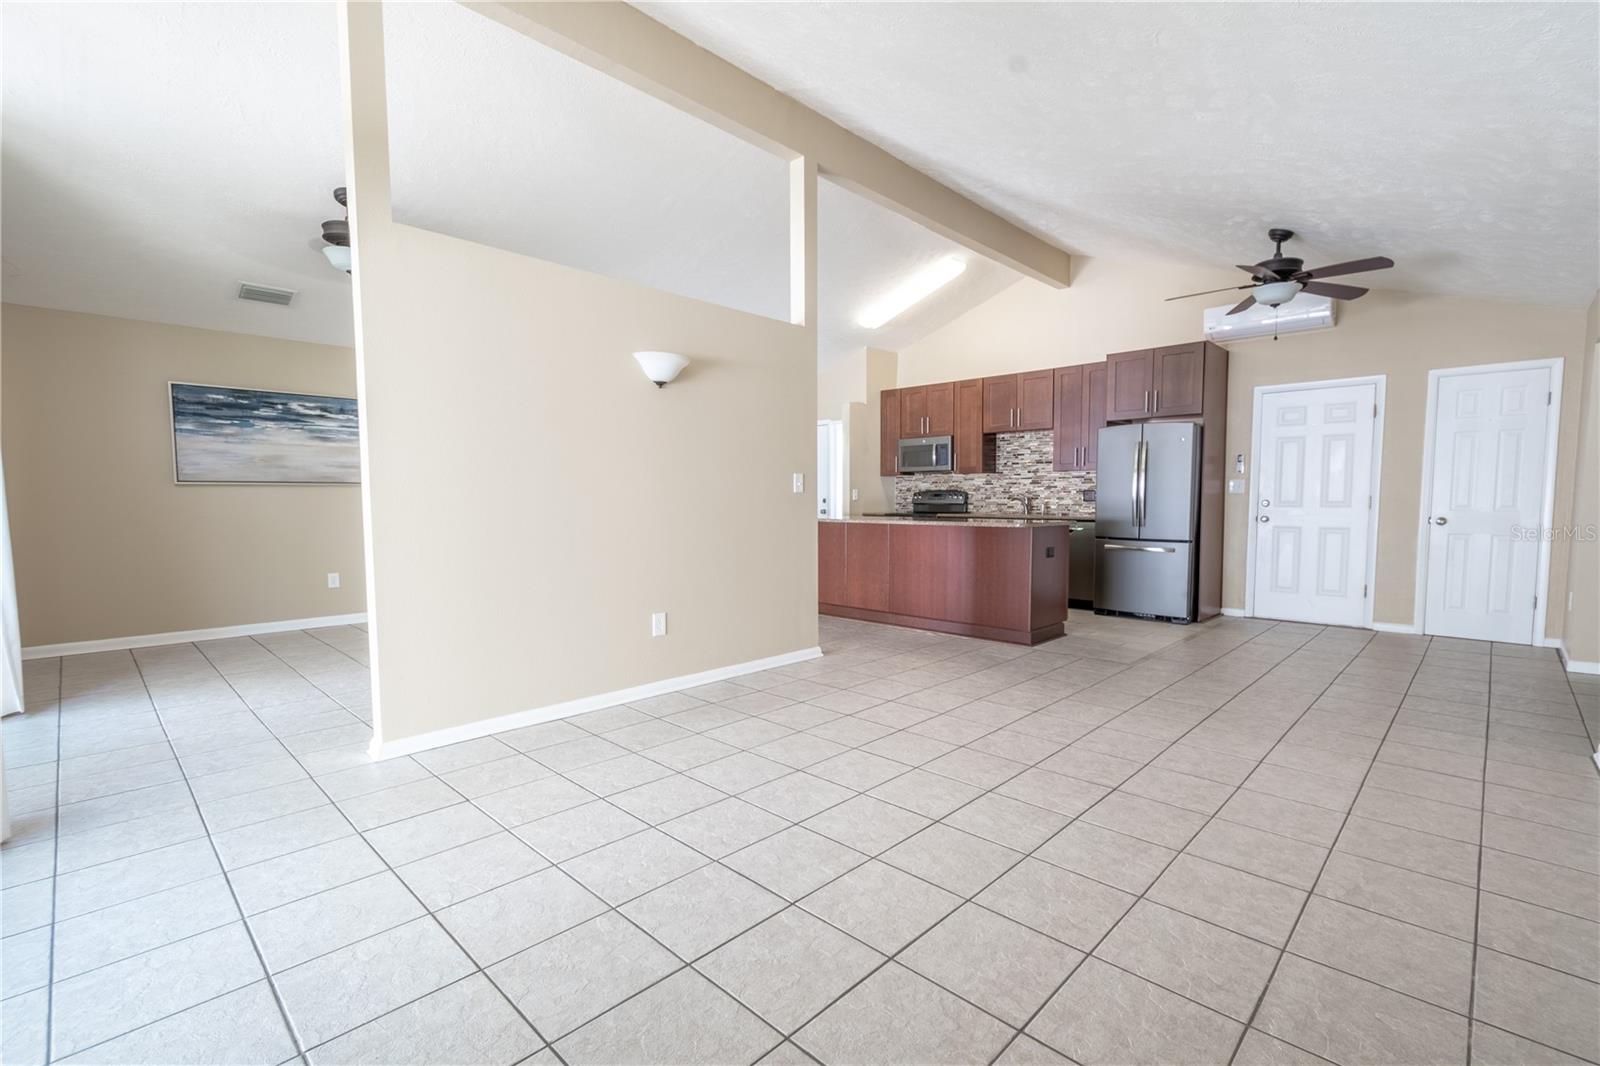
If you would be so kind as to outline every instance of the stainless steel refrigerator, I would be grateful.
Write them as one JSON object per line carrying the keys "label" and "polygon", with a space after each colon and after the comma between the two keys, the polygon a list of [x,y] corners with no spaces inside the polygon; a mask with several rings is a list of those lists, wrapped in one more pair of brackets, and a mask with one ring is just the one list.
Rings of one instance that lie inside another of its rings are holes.
{"label": "stainless steel refrigerator", "polygon": [[1099,431],[1096,531],[1096,609],[1185,621],[1195,620],[1196,541],[1200,495],[1200,425],[1192,422],[1148,422],[1110,426]]}

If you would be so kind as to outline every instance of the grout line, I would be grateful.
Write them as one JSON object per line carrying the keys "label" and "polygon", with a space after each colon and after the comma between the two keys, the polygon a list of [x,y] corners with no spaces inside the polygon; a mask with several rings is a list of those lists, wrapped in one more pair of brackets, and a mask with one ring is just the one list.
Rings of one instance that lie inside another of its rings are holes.
{"label": "grout line", "polygon": [[[371,843],[366,841],[364,833],[361,830],[338,805],[320,784],[316,782],[315,776],[311,778],[313,783],[322,793],[327,800],[332,809],[350,826],[354,833],[362,839],[373,852],[383,865],[386,872],[398,882],[403,889],[414,899],[421,908],[423,913],[420,917],[410,919],[401,925],[408,924],[412,921],[423,920],[429,921],[444,934],[461,954],[464,959],[474,968],[469,974],[463,976],[471,976],[474,974],[483,974],[486,979],[506,1001],[508,1005],[528,1027],[538,1040],[549,1046],[549,1042],[540,1031],[526,1015],[518,1005],[498,987],[473,955],[467,951],[454,934],[421,899],[407,882],[395,872],[393,865],[378,849],[372,847]],[[297,1046],[301,1048],[303,1057],[305,1053],[309,1052],[312,1048],[304,1046],[304,1039],[299,1031],[293,1024],[286,1010],[285,1013],[285,1020],[289,1023],[291,1035]],[[319,1047],[352,1031],[357,1028],[370,1023],[373,1019],[365,1019],[349,1029],[340,1032],[320,1042],[315,1046]],[[292,670],[299,674],[298,670],[294,668],[292,664],[278,656],[276,651],[263,643],[261,646],[285,663]],[[267,976],[273,987],[275,996],[277,995],[275,975],[271,971],[267,969],[263,962],[263,969],[267,971]],[[408,1005],[436,992],[439,989],[432,989],[427,992],[400,1006]],[[323,954],[328,955],[351,946],[350,944],[345,944],[338,948]],[[565,1066],[565,1060],[551,1047],[552,1053],[556,1055],[559,1061]],[[371,937],[364,937],[351,943],[358,943]],[[448,789],[449,785],[441,780],[440,782]],[[286,967],[285,972],[295,967]],[[286,752],[289,750],[286,746],[283,747]],[[245,925],[249,926],[248,919]],[[392,931],[392,929],[383,931],[386,932]],[[313,893],[314,896],[321,893]],[[294,755],[293,751],[288,754]],[[383,935],[381,933],[372,935]],[[305,675],[300,675],[303,679]],[[306,679],[309,684],[310,679]],[[394,928],[398,928],[401,926],[395,926]],[[204,655],[203,649],[201,654]]]}
{"label": "grout line", "polygon": [[[1206,669],[1207,667],[1212,665],[1221,658],[1226,656],[1230,652],[1246,646],[1253,640],[1255,639],[1255,636],[1259,636],[1263,633],[1270,631],[1271,627],[1266,630],[1264,630],[1254,636],[1248,637],[1236,644],[1227,652],[1223,652],[1222,655],[1214,657],[1211,661],[1205,664],[1199,664],[1192,667],[1187,674],[1180,678],[1176,679],[1170,683],[1168,687],[1173,687],[1171,686],[1176,685],[1198,673]],[[1042,708],[1038,708],[1034,710],[1027,711],[1023,714],[1017,719],[1012,719],[1012,720],[997,726],[992,727],[987,733],[982,734],[978,737],[971,741],[968,741],[966,745],[962,745],[963,748],[975,742],[979,739],[982,739],[983,736],[987,736],[995,732],[1009,729],[1015,722],[1027,717],[1044,709]],[[1103,727],[1112,725],[1117,719],[1136,710],[1145,700],[1141,699],[1140,703],[1136,703],[1131,707],[1126,708],[1113,714],[1112,718],[1108,719],[1104,722],[1090,728],[1090,730],[1086,733],[1081,735],[1079,739],[1081,739],[1081,736],[1086,736],[1098,729]],[[1299,645],[1298,648],[1284,656],[1279,658],[1273,665],[1268,667],[1259,675],[1258,674],[1257,680],[1268,675],[1282,663],[1292,656],[1297,652],[1304,649],[1305,646],[1310,643],[1316,638],[1313,637],[1309,637]],[[1000,689],[995,690],[996,692],[1000,691],[1004,691],[1004,687],[1016,687],[1027,684],[1030,679],[1034,677],[1038,677],[1043,675],[1043,674],[1052,672],[1053,670],[1061,668],[1061,665],[1064,665],[1074,660],[1063,657],[1061,664],[1055,667],[1046,668],[1046,669],[1035,673],[1028,678],[1015,682],[1009,686],[1004,686]],[[1220,706],[1206,711],[1206,713],[1189,728],[1192,729],[1208,719],[1224,706],[1226,706],[1228,702],[1232,702],[1231,698]],[[1184,734],[1180,734],[1179,737],[1175,738],[1167,743],[1166,747],[1163,748],[1161,752],[1158,752],[1156,756],[1155,755],[1151,761],[1152,763],[1155,759],[1159,759],[1161,755],[1171,748],[1173,744],[1177,743],[1180,738],[1190,730],[1186,730]],[[1119,664],[1120,669],[1112,674],[1106,675],[1106,677],[1111,677],[1115,676],[1119,673],[1125,672],[1143,659],[1139,660],[1134,660],[1133,662],[1125,664]],[[796,772],[802,772],[808,770],[808,768],[802,767],[794,767],[784,764],[785,770],[784,777],[789,776]],[[1026,772],[1027,769],[1038,765],[1039,762],[1046,761],[1042,759],[1036,761],[1033,763],[1024,763],[1020,764],[1021,768],[1016,772],[1021,773]],[[1005,782],[997,782],[996,784],[988,789],[984,792],[980,793],[978,797],[974,797],[974,801],[975,800],[982,797],[982,796],[990,794],[994,792],[994,789],[999,787]],[[980,673],[986,670],[994,668],[998,665],[1003,667],[1004,663],[1004,662],[998,664],[994,664],[992,663],[986,666],[984,666],[975,671],[975,673]],[[515,827],[506,826],[498,823],[498,819],[496,821],[499,826],[495,832],[510,831],[514,831]],[[666,767],[667,770],[675,774],[679,774],[683,776],[688,776],[681,771],[677,771],[674,767]],[[842,802],[848,802],[853,799],[855,794],[865,795],[868,794],[863,792],[861,793],[856,793],[852,795],[841,801]],[[922,767],[910,767],[903,771],[902,770],[902,774],[895,776],[902,776],[906,773],[910,773],[912,769],[918,769]],[[646,752],[629,752],[632,754],[638,754],[648,759],[649,757],[647,753],[648,748]],[[433,776],[437,777],[438,775],[434,773],[431,769],[423,765],[423,769]],[[609,803],[611,798],[608,796],[600,796],[596,798]],[[951,713],[947,711],[945,712],[932,712],[934,717],[938,717],[944,714],[948,714]],[[364,840],[364,834],[361,830],[356,830],[356,835]],[[885,734],[885,736],[891,735],[898,732],[904,732],[907,730],[896,730],[891,731],[891,734]],[[796,903],[788,903],[786,900],[786,908],[799,905]],[[577,856],[569,856],[561,861],[565,862],[569,861]],[[1310,710],[1310,705],[1308,704],[1306,711],[1301,711],[1301,717]],[[1055,741],[1048,738],[1039,738],[1045,740],[1049,743],[1055,744]],[[1058,747],[1057,746],[1056,751],[1062,750],[1069,745],[1062,745]],[[778,830],[777,832],[782,832],[787,830],[790,826],[786,824],[783,829]],[[680,967],[671,972],[675,974],[679,972],[685,967]],[[659,828],[659,823],[649,825],[649,828]],[[281,748],[283,746],[280,738],[274,738],[278,743]],[[1256,760],[1256,765],[1260,766],[1264,760]],[[811,817],[815,817],[815,813],[811,815],[809,815],[807,819],[802,819],[802,822],[809,819]],[[1251,686],[1247,685],[1244,689],[1239,690],[1240,694]],[[532,758],[534,757],[525,752],[522,752],[526,757]],[[570,780],[570,778],[566,778],[565,774],[559,774],[563,779]],[[1116,791],[1116,789],[1111,789],[1113,790],[1108,791],[1107,795],[1110,795],[1111,793]],[[736,875],[743,877],[744,875],[738,873],[738,871],[734,871]],[[760,718],[760,715],[754,715],[750,718]],[[586,727],[579,727],[584,728],[586,732],[592,732]],[[741,932],[734,935],[736,937],[744,934]],[[742,790],[738,795],[750,790]],[[846,874],[842,874],[839,876],[846,876],[849,871],[846,871]],[[1164,802],[1159,800],[1154,800],[1151,802]],[[704,957],[704,954],[701,955],[695,958],[700,958]],[[887,657],[880,657],[878,661],[882,661],[882,659]],[[938,771],[928,771],[931,773],[938,773]],[[555,864],[556,867],[559,868],[561,864]],[[291,757],[296,757],[298,760],[298,757],[293,755],[291,752]],[[1044,759],[1048,759],[1050,756],[1046,755]],[[989,723],[975,723],[980,724],[986,725]],[[386,866],[388,865],[387,860],[384,860]],[[475,802],[472,800],[468,800],[465,802]],[[720,865],[720,860],[711,860],[718,862]],[[616,908],[612,906],[611,910],[616,910]],[[942,819],[940,819],[941,824],[948,824],[942,822]],[[978,697],[978,699],[982,699],[987,697]],[[786,818],[783,820],[787,823],[788,819]],[[974,702],[974,700],[970,700],[966,702]],[[656,718],[653,720],[661,720],[660,718]],[[591,734],[598,736],[603,734]],[[603,847],[607,845],[599,845],[599,847]],[[699,867],[696,869],[702,869],[705,867]],[[852,867],[852,869],[856,869],[860,867]],[[824,810],[830,809],[832,808],[824,808]],[[666,821],[670,821],[672,819],[666,819]],[[973,904],[976,906],[982,906],[977,904]],[[1060,697],[1064,699],[1069,697]],[[650,934],[646,933],[644,934],[648,936]],[[625,915],[621,916],[626,919]],[[1236,697],[1239,693],[1235,693]],[[1190,705],[1194,706],[1198,707],[1198,705]],[[906,729],[912,728],[910,727],[906,727]],[[611,795],[615,795],[618,793],[614,793]],[[721,802],[719,800],[713,802]],[[333,806],[337,807],[337,803]],[[963,808],[966,804],[962,804]],[[944,816],[948,818],[948,814]],[[639,832],[643,832],[642,828]],[[1006,660],[1007,663],[1011,660]],[[884,675],[887,676],[894,676],[892,675]],[[1105,678],[1100,679],[1105,681]],[[939,683],[936,680],[935,684]],[[1023,709],[1021,708],[1017,708],[1018,710]],[[1076,744],[1076,741],[1071,742]],[[1220,753],[1223,754],[1230,754],[1228,753]],[[1149,763],[1144,764],[1149,766]],[[1098,787],[1105,787],[1103,786],[1095,786]],[[373,790],[376,791],[383,791],[381,790]],[[1080,689],[1076,691],[1083,691]],[[535,758],[534,760],[536,763],[537,761]],[[705,735],[703,734],[696,734],[699,735]],[[1160,739],[1158,738],[1151,738],[1154,739]],[[312,753],[305,753],[308,754],[314,754]],[[1182,772],[1180,771],[1173,771],[1176,772]],[[1024,801],[1017,801],[1020,802],[1026,802]],[[796,824],[802,824],[800,823],[793,823]],[[319,845],[312,845],[315,846],[321,846]],[[271,861],[269,860],[262,860],[265,861]],[[1189,637],[1184,639],[1190,639]],[[1168,644],[1167,647],[1171,647]],[[1150,653],[1154,655],[1154,652]],[[1359,652],[1356,654],[1359,656]],[[1280,735],[1280,743],[1281,741],[1281,737]],[[544,764],[538,764],[542,766]],[[511,787],[517,787],[516,785]],[[957,809],[961,809],[959,806]],[[981,839],[987,839],[986,837]],[[752,846],[751,844],[746,846]],[[450,850],[449,848],[444,850]],[[873,858],[870,855],[869,858]],[[1220,865],[1226,865],[1225,863]],[[567,876],[571,876],[569,873]],[[1083,876],[1082,874],[1077,876]],[[428,913],[434,913],[429,911]],[[559,933],[554,935],[560,935]],[[1046,933],[1041,935],[1047,935]],[[667,975],[671,977],[671,974]],[[1054,702],[1059,702],[1057,701],[1051,701]],[[1048,708],[1049,704],[1046,705]],[[913,723],[916,724],[921,724],[919,723]],[[975,750],[980,750],[978,749],[972,749]],[[752,786],[755,787],[760,787],[758,786]],[[627,790],[621,790],[624,791],[629,791]],[[559,812],[553,812],[556,813],[561,813]],[[982,889],[979,890],[981,893]],[[307,897],[301,897],[304,898],[309,898]],[[1088,687],[1093,687],[1092,685]],[[917,876],[913,874],[912,876]],[[432,994],[431,992],[427,994]],[[1149,697],[1144,698],[1148,699]],[[392,866],[389,868],[392,869]],[[537,1033],[537,1030],[534,1031]],[[1287,729],[1285,732],[1287,733]],[[857,746],[858,748],[861,746]],[[1050,838],[1046,838],[1047,840]],[[420,899],[418,902],[420,903]],[[542,1035],[540,1038],[542,1039]],[[970,902],[970,896],[969,899]]]}
{"label": "grout line", "polygon": [[[1350,810],[1346,812],[1341,822],[1339,830],[1335,834],[1332,842],[1328,848],[1313,884],[1313,888],[1307,893],[1287,934],[1284,941],[1284,946],[1280,951],[1267,980],[1258,994],[1254,1005],[1237,1042],[1230,1060],[1237,1057],[1245,1036],[1253,1026],[1256,1018],[1276,977],[1283,958],[1290,953],[1288,949],[1289,945],[1292,941],[1311,899],[1316,896],[1315,887],[1320,882],[1328,864],[1337,848],[1338,843],[1353,813],[1355,804],[1366,784],[1367,777],[1370,776],[1372,766],[1377,764],[1376,751],[1357,789],[1355,798],[1353,798]],[[1412,685],[1426,662],[1428,652],[1432,645],[1432,639],[1428,638],[1417,661],[1417,666],[1413,671],[1411,680],[1407,682],[1406,690],[1402,697],[1402,704]],[[1382,738],[1380,738],[1378,750],[1381,751],[1383,743],[1387,738],[1400,712],[1397,708]],[[1283,1037],[1274,1036],[1275,1040]],[[1320,962],[1316,965],[1327,965]]]}
{"label": "grout line", "polygon": [[[183,770],[180,761],[180,771],[184,774],[183,781],[188,792],[196,814],[200,818],[205,831],[205,838],[221,871],[236,913],[254,953],[263,975],[270,976],[254,931],[244,919],[243,909],[240,905],[231,878],[223,864],[203,814],[188,777],[187,772]],[[293,1031],[286,1008],[275,986],[269,982],[269,987],[286,1028],[293,1040]],[[154,704],[146,684],[145,689],[145,698],[151,701],[151,705],[169,745],[171,740],[159,711],[154,711]],[[143,684],[144,680],[143,670],[136,657],[130,650],[129,657]]]}

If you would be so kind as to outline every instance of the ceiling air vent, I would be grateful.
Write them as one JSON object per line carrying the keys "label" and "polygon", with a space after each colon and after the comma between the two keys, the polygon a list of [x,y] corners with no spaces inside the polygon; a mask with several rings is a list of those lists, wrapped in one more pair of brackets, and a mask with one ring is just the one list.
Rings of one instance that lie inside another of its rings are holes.
{"label": "ceiling air vent", "polygon": [[238,291],[238,299],[254,301],[283,306],[290,305],[298,291],[248,283],[240,283]]}

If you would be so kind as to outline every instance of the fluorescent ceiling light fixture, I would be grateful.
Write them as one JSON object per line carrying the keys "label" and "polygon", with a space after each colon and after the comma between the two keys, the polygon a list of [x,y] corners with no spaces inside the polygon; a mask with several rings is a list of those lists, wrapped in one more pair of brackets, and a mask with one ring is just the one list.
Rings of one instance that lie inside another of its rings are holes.
{"label": "fluorescent ceiling light fixture", "polygon": [[951,282],[965,271],[967,264],[965,259],[956,255],[946,256],[923,268],[861,311],[857,318],[857,324],[866,329],[876,329],[891,321],[910,308]]}

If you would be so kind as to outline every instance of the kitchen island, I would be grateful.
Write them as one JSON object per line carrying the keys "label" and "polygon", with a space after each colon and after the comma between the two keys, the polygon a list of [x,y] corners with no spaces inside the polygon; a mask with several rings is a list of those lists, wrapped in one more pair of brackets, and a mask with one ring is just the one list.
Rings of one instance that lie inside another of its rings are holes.
{"label": "kitchen island", "polygon": [[1024,644],[1035,644],[1061,635],[1067,615],[1069,522],[992,518],[962,520],[887,516],[818,521],[820,613]]}

